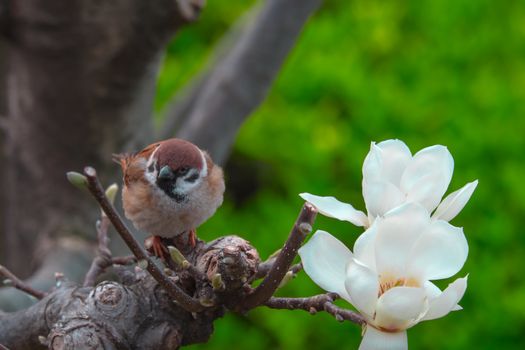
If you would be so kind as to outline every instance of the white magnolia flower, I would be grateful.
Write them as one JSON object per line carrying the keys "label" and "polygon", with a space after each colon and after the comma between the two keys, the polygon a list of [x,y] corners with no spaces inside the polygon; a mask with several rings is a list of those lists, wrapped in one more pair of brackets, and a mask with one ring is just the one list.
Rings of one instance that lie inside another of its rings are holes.
{"label": "white magnolia flower", "polygon": [[454,161],[446,146],[436,145],[422,149],[413,156],[406,144],[399,140],[388,140],[376,144],[372,142],[370,151],[366,157],[363,166],[363,195],[368,215],[355,209],[352,205],[338,201],[335,197],[322,197],[306,193],[299,194],[302,198],[316,206],[319,212],[327,216],[350,222],[358,226],[370,227],[375,218],[383,215],[390,210],[404,203],[411,202],[418,202],[430,212],[435,211],[432,218],[449,221],[455,217],[462,209],[466,205],[477,185],[477,180],[469,183],[460,189],[450,194],[442,201],[441,200],[449,185],[453,174]]}
{"label": "white magnolia flower", "polygon": [[407,203],[388,212],[382,217],[377,218],[373,225],[356,240],[353,253],[341,242],[327,232],[318,231],[299,251],[305,271],[319,286],[328,291],[336,293],[353,305],[366,319],[367,324],[360,350],[401,349],[408,349],[406,330],[421,321],[443,317],[451,311],[462,309],[457,303],[462,297],[467,287],[467,278],[459,278],[442,291],[430,281],[451,277],[461,269],[468,255],[468,245],[462,229],[453,226],[443,220],[432,220],[426,208],[417,203]]}

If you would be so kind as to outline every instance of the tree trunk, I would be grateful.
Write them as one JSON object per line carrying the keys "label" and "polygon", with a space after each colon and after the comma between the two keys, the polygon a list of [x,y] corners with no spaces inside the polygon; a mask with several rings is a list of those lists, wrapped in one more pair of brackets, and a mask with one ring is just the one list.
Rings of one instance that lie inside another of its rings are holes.
{"label": "tree trunk", "polygon": [[78,0],[47,1],[43,0],[11,1],[8,9],[9,29],[6,34],[8,63],[7,78],[7,161],[4,165],[7,188],[4,204],[5,263],[18,274],[27,275],[35,265],[34,253],[48,238],[67,233],[81,234],[91,227],[97,211],[89,199],[65,181],[65,171],[81,168],[88,164],[96,166],[104,176],[116,178],[117,170],[112,168],[111,157],[112,152],[138,149],[152,139],[153,129],[151,116],[156,77],[163,47],[175,29],[188,20],[179,11],[180,2],[166,0],[151,2],[126,0],[108,1]]}

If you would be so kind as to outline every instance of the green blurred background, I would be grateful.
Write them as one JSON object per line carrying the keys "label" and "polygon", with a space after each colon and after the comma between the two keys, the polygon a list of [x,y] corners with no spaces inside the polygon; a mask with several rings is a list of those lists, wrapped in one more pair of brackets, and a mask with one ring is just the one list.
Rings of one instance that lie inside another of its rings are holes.
{"label": "green blurred background", "polygon": [[[455,171],[449,192],[477,178],[480,184],[468,205],[452,223],[464,227],[470,246],[469,259],[458,277],[469,273],[469,286],[461,304],[465,309],[439,320],[421,323],[408,331],[411,349],[464,349],[525,348],[525,234],[522,230],[525,210],[525,156],[525,1],[455,0],[414,1],[346,0],[325,0],[324,4],[308,23],[264,103],[242,127],[226,170],[229,188],[225,205],[198,232],[205,240],[229,233],[239,234],[251,241],[265,258],[283,243],[303,203],[297,194],[304,191],[322,195],[333,195],[364,210],[360,187],[362,162],[372,141],[396,138],[404,140],[414,152],[429,145],[442,144],[447,145],[455,159]],[[326,314],[311,315],[302,311],[280,311],[261,308],[245,316],[229,315],[216,322],[216,331],[209,343],[190,347],[194,349],[356,349],[360,341],[360,328],[353,324],[337,322]],[[170,45],[160,80],[156,107],[159,112],[173,94],[203,67],[217,41],[254,1],[209,1],[200,21],[182,31]],[[349,224],[319,216],[316,226],[332,233],[351,246],[360,230]],[[308,296],[322,291],[302,273],[278,293],[282,296]],[[443,289],[453,279],[439,282]]]}

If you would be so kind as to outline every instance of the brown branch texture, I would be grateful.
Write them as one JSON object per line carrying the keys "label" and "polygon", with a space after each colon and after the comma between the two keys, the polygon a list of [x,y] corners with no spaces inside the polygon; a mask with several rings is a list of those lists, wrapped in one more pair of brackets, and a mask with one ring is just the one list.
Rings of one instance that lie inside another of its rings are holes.
{"label": "brown branch texture", "polygon": [[[75,174],[77,182],[85,185],[104,211],[106,216],[129,246],[138,262],[133,271],[120,272],[120,282],[105,281],[93,287],[93,282],[100,272],[98,266],[87,271],[85,287],[59,279],[55,289],[46,295],[42,300],[26,310],[8,314],[0,314],[0,343],[12,349],[33,349],[47,347],[51,349],[76,348],[90,340],[90,348],[97,349],[113,348],[162,349],[171,349],[186,345],[207,341],[213,331],[213,322],[228,310],[244,312],[252,308],[264,305],[276,309],[302,309],[328,312],[338,319],[361,323],[360,316],[331,304],[336,297],[330,294],[308,298],[271,298],[287,273],[299,267],[291,265],[303,240],[310,231],[316,216],[316,209],[306,202],[284,246],[271,261],[262,283],[255,290],[250,285],[256,278],[260,261],[257,251],[247,241],[235,236],[225,236],[208,243],[199,240],[193,250],[182,258],[185,263],[183,268],[161,270],[133,237],[106,196],[93,168],[87,167],[83,175]],[[98,227],[99,249],[105,257],[105,264],[113,261],[107,247],[106,226],[101,222]],[[124,261],[133,260],[128,257]]]}

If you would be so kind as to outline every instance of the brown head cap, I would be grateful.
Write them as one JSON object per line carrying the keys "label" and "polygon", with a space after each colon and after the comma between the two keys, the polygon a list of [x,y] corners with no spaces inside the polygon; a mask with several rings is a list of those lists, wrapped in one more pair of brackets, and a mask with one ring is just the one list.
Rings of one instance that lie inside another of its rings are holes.
{"label": "brown head cap", "polygon": [[174,138],[169,140],[161,141],[155,145],[160,145],[156,155],[159,168],[168,165],[171,169],[176,170],[182,167],[195,168],[201,170],[203,166],[202,161],[203,160],[200,149],[190,142],[183,140]]}
{"label": "brown head cap", "polygon": [[125,184],[128,185],[132,182],[137,181],[145,181],[143,168],[132,160],[138,158],[149,159],[153,152],[157,151],[156,155],[157,159],[157,164],[158,170],[167,164],[174,171],[183,167],[194,168],[201,170],[203,166],[201,153],[199,148],[193,144],[187,141],[174,138],[154,143],[148,146],[139,152],[132,154],[117,154],[113,155],[113,160],[121,165],[123,171]]}

